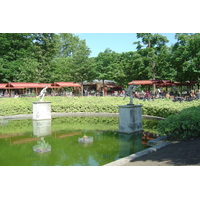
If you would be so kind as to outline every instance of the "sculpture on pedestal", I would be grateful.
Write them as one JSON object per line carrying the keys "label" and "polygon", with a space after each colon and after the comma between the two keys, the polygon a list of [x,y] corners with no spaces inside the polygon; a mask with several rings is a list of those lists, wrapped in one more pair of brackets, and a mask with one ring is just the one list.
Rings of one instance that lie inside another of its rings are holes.
{"label": "sculpture on pedestal", "polygon": [[133,82],[132,85],[129,86],[127,90],[125,90],[125,95],[123,100],[127,97],[125,96],[130,96],[130,103],[128,104],[133,104],[133,91],[135,91],[138,87],[142,86],[140,85],[136,86]]}
{"label": "sculpture on pedestal", "polygon": [[40,100],[38,101],[43,102],[43,99],[45,95],[47,92],[48,85],[46,85],[46,87],[42,89],[40,93],[37,97],[37,98],[40,97]]}

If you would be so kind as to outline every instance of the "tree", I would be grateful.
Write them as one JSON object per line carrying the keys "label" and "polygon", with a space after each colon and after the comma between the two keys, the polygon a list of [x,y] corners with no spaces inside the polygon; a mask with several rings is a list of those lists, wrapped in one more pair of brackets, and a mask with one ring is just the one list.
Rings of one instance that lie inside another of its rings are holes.
{"label": "tree", "polygon": [[[97,76],[98,79],[103,81],[103,89],[104,87],[104,80],[109,79],[113,79],[115,72],[116,74],[115,68],[116,70],[116,63],[118,58],[118,54],[110,49],[108,47],[104,52],[100,52],[96,58],[96,67],[95,69]],[[104,88],[103,90],[103,97],[104,95]]]}
{"label": "tree", "polygon": [[83,93],[83,81],[86,80],[90,79],[90,78],[92,75],[92,71],[90,61],[88,57],[89,57],[91,51],[89,49],[86,45],[86,44],[85,40],[80,40],[78,45],[76,48],[75,52],[73,53],[72,60],[72,67],[70,70],[70,72],[74,80],[79,81],[81,82],[82,88],[82,95]]}
{"label": "tree", "polygon": [[200,74],[200,35],[199,33],[193,34],[182,34],[178,33],[175,37],[176,37],[177,41],[173,46],[172,48],[171,65],[176,69],[176,73],[175,76],[176,80],[182,82],[180,83],[187,81],[192,81],[199,80]]}
{"label": "tree", "polygon": [[60,44],[59,57],[71,57],[74,55],[72,54],[76,52],[76,51],[80,41],[79,37],[74,35],[75,34],[67,33],[61,33],[59,34],[60,40]]}
{"label": "tree", "polygon": [[53,58],[58,50],[58,37],[56,34],[46,33],[33,33],[35,34],[27,33],[2,33],[0,36],[0,55],[2,59],[1,64],[3,74],[2,79],[3,82],[20,81],[42,82],[46,82],[50,79],[51,73],[50,63]]}
{"label": "tree", "polygon": [[33,33],[35,34],[31,34],[33,42],[32,48],[33,54],[34,52],[34,57],[37,61],[39,63],[36,71],[40,76],[38,77],[38,81],[41,82],[49,82],[49,81],[51,78],[52,74],[51,61],[55,58],[57,53],[59,49],[59,37],[57,34],[51,33]]}
{"label": "tree", "polygon": [[[147,65],[149,73],[149,74],[153,80],[155,80],[157,76],[157,72],[156,74],[157,69],[156,68],[160,53],[164,50],[168,41],[166,37],[159,34],[145,33],[137,33],[137,38],[139,39],[140,37],[142,41],[142,45],[140,41],[133,43],[136,44],[137,44],[137,52],[141,54],[144,58],[146,55],[146,59],[145,60],[150,64],[150,68],[149,69],[149,65]],[[155,90],[155,84],[154,86],[154,92]]]}
{"label": "tree", "polygon": [[158,79],[165,80],[170,80],[175,81],[175,76],[176,72],[175,68],[171,65],[171,61],[172,49],[171,47],[167,47],[165,45],[159,55],[159,59],[157,61],[157,68],[156,72],[157,74],[156,78]]}
{"label": "tree", "polygon": [[22,60],[28,58],[33,57],[32,48],[32,41],[31,34],[21,33],[1,33],[0,36],[0,47],[1,67],[1,81],[4,82],[8,82],[13,81],[17,79],[17,75],[20,69],[19,69]]}
{"label": "tree", "polygon": [[120,82],[121,85],[127,85],[127,83],[132,81],[133,80],[141,79],[143,76],[143,79],[146,75],[146,73],[144,65],[142,56],[136,52],[125,52],[127,53],[122,53],[120,56],[120,63],[123,69],[121,73],[122,75],[123,73],[123,78]]}
{"label": "tree", "polygon": [[74,81],[73,77],[70,72],[71,69],[73,68],[72,59],[71,57],[59,57],[54,59],[53,59],[50,64],[52,71],[51,76],[49,80],[51,82],[60,82],[61,80],[65,82]]}
{"label": "tree", "polygon": [[20,58],[23,58],[30,57],[32,54],[31,50],[32,42],[31,34],[23,33],[0,33],[0,57],[5,60],[8,61],[14,61]]}

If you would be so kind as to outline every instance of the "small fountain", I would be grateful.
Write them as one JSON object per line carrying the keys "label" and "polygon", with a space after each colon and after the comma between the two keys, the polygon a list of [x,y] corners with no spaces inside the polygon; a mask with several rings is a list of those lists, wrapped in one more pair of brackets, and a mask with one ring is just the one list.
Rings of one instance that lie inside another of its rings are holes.
{"label": "small fountain", "polygon": [[93,141],[93,137],[84,135],[82,138],[78,138],[78,142],[81,143],[92,143]]}
{"label": "small fountain", "polygon": [[44,137],[41,137],[41,140],[36,142],[38,143],[38,144],[34,146],[33,145],[33,150],[38,153],[42,153],[51,151],[51,145],[49,145],[46,141],[45,143]]}

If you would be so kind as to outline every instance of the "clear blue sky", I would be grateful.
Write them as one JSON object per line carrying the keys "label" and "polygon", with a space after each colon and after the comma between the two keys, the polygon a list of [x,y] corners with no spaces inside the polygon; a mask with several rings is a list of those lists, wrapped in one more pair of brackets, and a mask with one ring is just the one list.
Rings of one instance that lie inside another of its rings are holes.
{"label": "clear blue sky", "polygon": [[[79,36],[80,39],[85,39],[86,41],[87,46],[89,47],[92,52],[90,55],[90,57],[95,57],[97,56],[99,52],[103,52],[106,48],[109,48],[114,51],[119,53],[131,51],[135,51],[136,45],[133,45],[133,42],[139,41],[138,40],[136,37],[136,33],[75,33],[75,35]],[[159,33],[167,37],[170,42],[168,43],[169,47],[170,45],[175,43],[176,41],[174,37],[175,35],[175,33]]]}

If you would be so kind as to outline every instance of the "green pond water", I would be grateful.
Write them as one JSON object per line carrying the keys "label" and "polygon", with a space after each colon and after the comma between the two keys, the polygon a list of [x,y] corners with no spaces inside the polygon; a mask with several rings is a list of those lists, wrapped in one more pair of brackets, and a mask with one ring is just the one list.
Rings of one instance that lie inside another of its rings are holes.
{"label": "green pond water", "polygon": [[[145,132],[130,135],[117,132],[118,128],[118,118],[114,117],[68,117],[66,118],[54,118],[51,120],[34,121],[29,119],[24,120],[6,121],[1,121],[0,126],[0,165],[3,166],[100,166],[121,158],[142,150],[148,148],[147,141],[156,137],[157,120],[143,120],[143,128]],[[51,147],[51,151],[42,153],[34,152],[33,147],[41,140],[41,136]],[[93,142],[85,144],[78,142],[78,139],[83,137],[84,135],[93,137]],[[155,133],[153,135],[148,132]]]}

